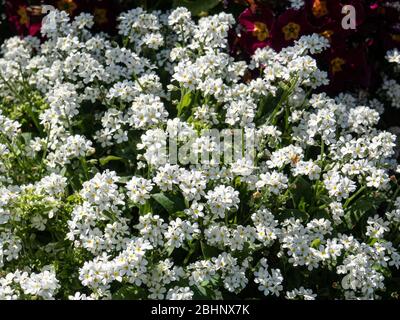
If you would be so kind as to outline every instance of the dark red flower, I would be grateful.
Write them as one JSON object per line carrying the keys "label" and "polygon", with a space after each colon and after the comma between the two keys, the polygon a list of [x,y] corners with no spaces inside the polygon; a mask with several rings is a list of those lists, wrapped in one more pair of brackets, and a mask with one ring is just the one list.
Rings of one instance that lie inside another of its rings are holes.
{"label": "dark red flower", "polygon": [[[110,0],[47,0],[46,4],[56,7],[57,9],[66,11],[71,17],[73,17],[83,12],[91,13],[94,17],[95,25],[95,31],[108,31],[111,33],[115,32],[116,18],[120,11],[120,5],[114,1]],[[22,36],[27,35],[39,35],[43,16],[40,5],[28,5],[33,1],[21,0],[6,1],[6,13],[10,23],[18,34]]]}
{"label": "dark red flower", "polygon": [[363,45],[356,48],[350,48],[343,46],[338,46],[331,49],[331,50],[327,55],[327,62],[331,81],[329,86],[330,91],[334,91],[336,92],[351,88],[368,88],[371,83],[371,69],[367,61],[366,49]]}
{"label": "dark red flower", "polygon": [[332,21],[322,26],[317,28],[316,26],[313,31],[313,32],[323,36],[328,39],[331,44],[331,46],[335,46],[336,43],[343,43],[348,33],[344,30],[339,22],[335,21]]}
{"label": "dark red flower", "polygon": [[340,4],[338,0],[305,0],[305,7],[307,12],[308,18],[311,23],[316,26],[320,26],[328,23],[333,20],[339,20],[341,15],[341,8]]}
{"label": "dark red flower", "polygon": [[337,21],[340,25],[345,15],[342,11],[343,7],[347,5],[351,5],[355,8],[356,18],[356,26],[362,24],[365,18],[365,14],[364,5],[361,0],[348,0],[344,1],[334,0],[306,0],[306,6],[305,6],[310,23],[317,27],[320,27],[333,21]]}
{"label": "dark red flower", "polygon": [[239,17],[239,23],[242,29],[240,39],[240,43],[242,47],[247,53],[251,55],[255,52],[257,48],[262,48],[271,44],[272,38],[272,30],[274,22],[274,15],[268,8],[259,6],[253,9],[249,8],[243,11]]}
{"label": "dark red flower", "polygon": [[278,18],[273,28],[273,33],[272,38],[273,44],[273,48],[278,51],[285,47],[292,45],[294,41],[299,39],[303,35],[308,34],[312,31],[312,27],[307,20],[305,10],[295,10],[291,9],[286,11],[281,15]]}
{"label": "dark red flower", "polygon": [[31,24],[31,19],[30,14],[28,8],[30,7],[26,1],[18,0],[15,1],[6,1],[6,12],[8,20],[11,26],[16,32],[17,34],[21,35],[25,35],[29,34],[31,35],[35,35],[30,32]]}

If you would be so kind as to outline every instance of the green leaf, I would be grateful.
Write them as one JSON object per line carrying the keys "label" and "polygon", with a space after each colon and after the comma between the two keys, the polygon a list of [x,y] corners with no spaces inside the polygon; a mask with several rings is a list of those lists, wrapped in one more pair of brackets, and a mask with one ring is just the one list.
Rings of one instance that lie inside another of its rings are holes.
{"label": "green leaf", "polygon": [[209,259],[216,256],[220,253],[220,250],[214,247],[208,245],[202,241],[200,243],[202,252],[205,257],[205,258]]}
{"label": "green leaf", "polygon": [[175,249],[175,247],[173,246],[171,246],[167,248],[167,256],[170,257],[174,251]]}
{"label": "green leaf", "polygon": [[101,165],[104,166],[110,162],[111,161],[119,161],[123,160],[123,158],[111,155],[110,156],[104,157],[99,160]]}
{"label": "green leaf", "polygon": [[65,166],[61,169],[60,174],[61,176],[65,176],[67,171],[67,167]]}
{"label": "green leaf", "polygon": [[330,219],[331,217],[331,216],[327,211],[323,209],[318,209],[318,207],[315,211],[311,211],[312,209],[310,209],[310,213],[311,212],[312,212],[312,218],[315,219],[319,219],[323,218],[326,219]]}
{"label": "green leaf", "polygon": [[371,238],[369,242],[367,243],[371,246],[372,246],[379,240],[376,238]]}
{"label": "green leaf", "polygon": [[135,300],[142,299],[147,297],[146,293],[142,288],[135,286],[123,286],[123,287],[116,291],[113,295],[113,299],[118,300]]}
{"label": "green leaf", "polygon": [[266,118],[273,112],[274,108],[278,102],[276,97],[270,94],[271,95],[261,97],[260,101],[258,105],[257,112],[255,117],[255,121],[257,125],[261,125],[261,124],[265,123]]}
{"label": "green leaf", "polygon": [[373,215],[377,210],[380,205],[383,201],[383,198],[373,197],[364,197],[355,201],[346,211],[344,218],[349,229],[351,229],[359,223],[362,218]]}
{"label": "green leaf", "polygon": [[174,8],[179,7],[185,7],[189,10],[191,11],[192,15],[197,16],[201,15],[208,12],[212,9],[216,7],[221,1],[222,0],[200,0],[202,1],[196,0],[174,0],[173,2],[173,6]]}
{"label": "green leaf", "polygon": [[205,297],[207,297],[207,293],[206,288],[205,288],[201,286],[197,285],[194,287],[194,291],[195,295],[197,295],[204,298]]}
{"label": "green leaf", "polygon": [[312,240],[311,246],[312,248],[317,249],[318,249],[321,243],[321,239],[318,238],[316,239],[313,241]]}
{"label": "green leaf", "polygon": [[312,203],[313,196],[314,196],[311,183],[302,177],[298,176],[300,177],[296,178],[295,186],[292,190],[291,192],[293,199],[294,200],[296,204],[298,204],[303,200],[308,204]]}
{"label": "green leaf", "polygon": [[80,196],[77,194],[75,193],[67,197],[66,201],[71,203],[75,203],[79,201],[80,200]]}
{"label": "green leaf", "polygon": [[184,109],[188,107],[192,102],[192,93],[189,91],[183,96],[178,106],[177,105],[178,114],[180,115],[182,114]]}
{"label": "green leaf", "polygon": [[291,218],[300,219],[303,221],[307,221],[309,218],[310,217],[308,213],[295,209],[287,209],[283,211],[279,216],[280,219],[283,220]]}
{"label": "green leaf", "polygon": [[126,183],[131,180],[133,176],[122,176],[120,177],[119,178],[119,182],[122,183]]}
{"label": "green leaf", "polygon": [[152,195],[152,198],[158,202],[168,213],[173,213],[174,211],[175,205],[173,201],[172,201],[162,193],[160,193]]}
{"label": "green leaf", "polygon": [[25,132],[20,135],[23,137],[23,138],[26,145],[30,144],[29,143],[32,139],[32,133],[30,132]]}
{"label": "green leaf", "polygon": [[191,104],[192,100],[192,96],[191,92],[189,92],[185,94],[182,100],[182,103],[181,104],[183,108],[189,106]]}
{"label": "green leaf", "polygon": [[170,195],[168,196],[163,193],[159,193],[152,195],[152,198],[158,203],[170,214],[183,211],[185,209],[184,204],[184,202],[182,198],[178,196]]}
{"label": "green leaf", "polygon": [[390,279],[391,277],[391,273],[390,269],[384,267],[378,264],[376,264],[372,266],[373,269],[379,272],[385,276],[385,278],[386,278]]}

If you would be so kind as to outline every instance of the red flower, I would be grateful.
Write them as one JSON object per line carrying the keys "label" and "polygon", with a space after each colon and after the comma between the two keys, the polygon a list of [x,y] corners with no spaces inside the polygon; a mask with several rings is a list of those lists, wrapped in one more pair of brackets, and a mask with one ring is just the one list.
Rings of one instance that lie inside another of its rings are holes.
{"label": "red flower", "polygon": [[6,13],[10,24],[17,34],[21,35],[30,35],[34,36],[38,34],[40,30],[41,22],[41,18],[37,15],[37,11],[33,9],[35,7],[29,6],[28,1],[19,0],[13,1],[6,1]]}
{"label": "red flower", "polygon": [[329,75],[331,80],[329,87],[330,91],[341,91],[349,88],[360,87],[366,88],[370,86],[371,82],[371,73],[372,71],[367,61],[366,50],[364,46],[360,46],[356,48],[348,48],[343,46],[332,48],[331,50],[327,55],[327,59],[329,71]]}
{"label": "red flower", "polygon": [[340,4],[338,0],[305,0],[305,6],[309,20],[313,25],[318,26],[328,23],[333,20],[340,20],[341,10]]}
{"label": "red flower", "polygon": [[284,12],[277,20],[273,28],[273,46],[275,50],[280,50],[285,47],[292,45],[294,41],[299,39],[303,35],[308,34],[312,31],[312,27],[307,20],[305,10],[295,10],[291,9]]}
{"label": "red flower", "polygon": [[241,46],[247,53],[251,55],[255,52],[257,48],[262,48],[271,44],[272,36],[272,29],[274,22],[274,17],[272,12],[268,9],[264,7],[257,6],[257,7],[253,9],[249,8],[242,12],[242,13],[239,17],[239,22],[243,30],[241,34],[240,41]]}
{"label": "red flower", "polygon": [[342,12],[343,6],[350,5],[354,7],[356,12],[356,22],[357,26],[363,23],[365,18],[365,14],[364,5],[361,0],[348,0],[344,1],[332,0],[306,0],[306,9],[308,16],[310,22],[314,25],[320,27],[333,21],[341,22],[345,16]]}
{"label": "red flower", "polygon": [[[111,0],[47,0],[46,4],[52,5],[58,9],[66,11],[72,18],[82,12],[87,12],[93,14],[95,23],[95,31],[108,31],[111,33],[115,32],[116,18],[120,11],[120,5]],[[6,12],[9,22],[20,36],[29,35],[34,35],[36,36],[40,34],[41,22],[43,18],[43,15],[41,11],[41,6],[31,6],[28,4],[29,0],[6,0]]]}
{"label": "red flower", "polygon": [[331,46],[335,46],[336,43],[343,43],[345,40],[345,38],[348,34],[348,32],[342,28],[341,23],[340,23],[336,21],[332,21],[318,28],[314,28],[314,33],[317,33],[323,36],[328,39],[331,44]]}

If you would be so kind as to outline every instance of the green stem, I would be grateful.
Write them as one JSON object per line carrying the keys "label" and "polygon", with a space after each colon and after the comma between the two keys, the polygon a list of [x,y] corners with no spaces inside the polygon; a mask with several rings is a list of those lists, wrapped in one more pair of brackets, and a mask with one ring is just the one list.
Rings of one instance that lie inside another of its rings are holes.
{"label": "green stem", "polygon": [[200,245],[202,254],[204,259],[207,259],[204,249],[204,245],[202,240],[200,240]]}
{"label": "green stem", "polygon": [[43,131],[40,125],[38,120],[33,111],[32,106],[31,100],[30,99],[28,103],[29,107],[27,108],[27,112],[34,124],[36,128],[39,132],[41,135],[43,132]]}
{"label": "green stem", "polygon": [[290,86],[288,90],[285,90],[285,91],[282,95],[278,103],[273,112],[267,120],[267,122],[271,122],[272,125],[275,125],[276,119],[275,119],[277,115],[281,110],[281,108],[282,104],[286,102],[290,95],[293,91],[297,84],[298,78],[298,76],[296,76]]}
{"label": "green stem", "polygon": [[343,209],[346,209],[352,201],[362,193],[366,188],[366,186],[361,187],[355,194],[354,194],[348,199],[347,200],[343,206]]}
{"label": "green stem", "polygon": [[22,170],[26,170],[26,166],[25,165],[20,159],[20,157],[17,153],[13,146],[8,140],[8,139],[4,134],[3,132],[0,132],[0,134],[3,138],[3,140],[11,152],[14,156],[17,163],[20,167]]}
{"label": "green stem", "polygon": [[325,144],[324,140],[321,139],[321,147],[320,158],[320,162],[321,172],[323,169],[325,157]]}
{"label": "green stem", "polygon": [[51,123],[50,125],[47,136],[44,150],[43,151],[42,159],[41,161],[42,169],[44,169],[44,160],[46,159],[48,152],[48,146],[50,138],[51,127]]}
{"label": "green stem", "polygon": [[84,171],[85,177],[88,182],[89,179],[89,172],[86,160],[84,157],[80,157],[80,161],[82,165]]}
{"label": "green stem", "polygon": [[[0,78],[2,81],[9,89],[21,103],[25,101],[29,104],[29,108],[27,110],[28,114],[34,123],[35,127],[37,128],[40,133],[42,133],[42,130],[39,124],[37,119],[33,113],[32,108],[32,104],[30,95],[28,94],[26,99],[19,93],[17,89],[13,88],[13,87],[0,73]],[[29,93],[29,88],[27,88],[27,84],[23,76],[22,71],[21,69],[20,71],[23,82],[22,80],[24,91]]]}

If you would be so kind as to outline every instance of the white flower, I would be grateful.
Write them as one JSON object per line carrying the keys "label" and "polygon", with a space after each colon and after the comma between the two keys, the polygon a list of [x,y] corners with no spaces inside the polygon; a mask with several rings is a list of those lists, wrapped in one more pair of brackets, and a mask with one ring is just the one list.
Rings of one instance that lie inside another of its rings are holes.
{"label": "white flower", "polygon": [[135,203],[142,205],[146,203],[146,200],[150,199],[150,192],[152,191],[153,187],[153,183],[150,181],[143,178],[140,178],[134,177],[129,181],[127,182],[126,187],[128,191],[128,195],[129,199],[133,201]]}
{"label": "white flower", "polygon": [[207,203],[210,207],[210,211],[215,215],[221,218],[225,218],[226,211],[231,211],[229,210],[237,209],[240,201],[239,196],[239,192],[235,190],[229,186],[219,185],[212,191],[208,192],[206,197],[207,199]]}
{"label": "white flower", "polygon": [[254,274],[255,277],[254,282],[258,284],[258,289],[263,292],[265,296],[272,295],[280,296],[280,291],[284,290],[283,289],[282,282],[283,282],[283,278],[279,269],[271,269],[271,273],[268,272],[268,267],[267,260],[264,258],[260,260],[260,266],[258,270]]}
{"label": "white flower", "polygon": [[288,291],[286,294],[286,298],[292,300],[298,299],[305,300],[316,300],[314,299],[318,296],[310,289],[306,289],[303,287],[298,288],[300,289],[293,289],[292,291]]}
{"label": "white flower", "polygon": [[166,298],[168,300],[192,300],[194,293],[189,287],[177,287],[178,286],[175,287],[168,290]]}
{"label": "white flower", "polygon": [[288,184],[288,178],[283,174],[276,171],[272,171],[271,173],[267,172],[266,174],[261,174],[260,176],[260,180],[256,182],[256,187],[260,189],[266,187],[274,194],[279,194],[280,192],[288,187],[287,182]]}

